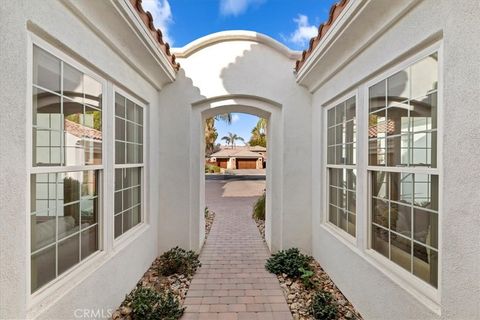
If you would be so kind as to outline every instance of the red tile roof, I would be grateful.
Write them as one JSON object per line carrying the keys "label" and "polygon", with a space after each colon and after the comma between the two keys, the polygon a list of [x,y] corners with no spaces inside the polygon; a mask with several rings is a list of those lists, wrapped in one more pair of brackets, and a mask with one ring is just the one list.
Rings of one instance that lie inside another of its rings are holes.
{"label": "red tile roof", "polygon": [[321,40],[330,28],[336,19],[340,14],[346,6],[350,0],[341,0],[330,7],[329,19],[324,23],[319,26],[317,36],[312,38],[310,41],[308,49],[303,51],[301,59],[296,62],[296,66],[295,68],[297,72],[301,69],[307,59],[318,45]]}
{"label": "red tile roof", "polygon": [[368,134],[369,134],[369,138],[377,138],[379,133],[386,133],[390,135],[394,133],[395,131],[395,122],[389,119],[387,123],[383,122],[376,124],[373,123],[369,125],[369,129]]}
{"label": "red tile roof", "polygon": [[64,122],[64,128],[66,132],[75,136],[79,138],[86,138],[95,140],[102,141],[102,132],[98,130],[84,126],[80,124],[74,122],[67,119],[65,119]]}
{"label": "red tile roof", "polygon": [[176,72],[180,69],[180,64],[176,62],[176,58],[174,54],[171,54],[170,49],[170,45],[163,40],[163,36],[161,30],[155,28],[152,15],[150,12],[144,10],[142,6],[142,0],[130,0],[130,2],[137,12],[142,20],[148,28],[150,32],[156,41],[161,50],[165,53],[170,63]]}

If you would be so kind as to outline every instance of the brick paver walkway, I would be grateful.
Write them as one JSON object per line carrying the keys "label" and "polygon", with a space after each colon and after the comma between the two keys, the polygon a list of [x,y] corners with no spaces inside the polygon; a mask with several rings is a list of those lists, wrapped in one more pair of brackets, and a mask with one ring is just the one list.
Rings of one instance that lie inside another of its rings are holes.
{"label": "brick paver walkway", "polygon": [[279,320],[292,318],[282,290],[276,277],[265,270],[265,262],[270,254],[258,231],[257,227],[251,217],[252,206],[256,198],[248,197],[221,197],[225,182],[219,181],[207,181],[206,195],[207,205],[217,214],[210,234],[200,256],[202,267],[198,270],[193,279],[185,300],[186,311],[181,320],[198,319],[246,319],[250,320],[263,319]]}

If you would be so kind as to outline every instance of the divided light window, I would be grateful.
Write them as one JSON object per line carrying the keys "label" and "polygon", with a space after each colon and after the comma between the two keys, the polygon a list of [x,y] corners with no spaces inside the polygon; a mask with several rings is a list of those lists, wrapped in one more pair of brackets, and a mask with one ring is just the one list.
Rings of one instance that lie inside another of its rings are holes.
{"label": "divided light window", "polygon": [[356,233],[356,129],[356,107],[355,96],[331,108],[327,112],[327,156],[328,186],[328,197],[329,201],[328,210],[328,221],[351,235],[355,237]]}
{"label": "divided light window", "polygon": [[438,284],[438,229],[439,179],[437,167],[437,121],[438,55],[435,53],[381,81],[369,88],[369,145],[368,149],[370,174],[371,248],[403,268],[436,288]]}
{"label": "divided light window", "polygon": [[33,46],[32,131],[32,164],[30,182],[31,206],[30,210],[31,228],[31,292],[33,293],[99,249],[99,221],[101,198],[99,194],[102,166],[102,84],[86,74],[37,46]]}
{"label": "divided light window", "polygon": [[142,173],[144,165],[143,158],[144,111],[143,107],[133,102],[129,99],[116,92],[115,99],[115,184],[114,217],[114,237],[118,237],[142,221]]}

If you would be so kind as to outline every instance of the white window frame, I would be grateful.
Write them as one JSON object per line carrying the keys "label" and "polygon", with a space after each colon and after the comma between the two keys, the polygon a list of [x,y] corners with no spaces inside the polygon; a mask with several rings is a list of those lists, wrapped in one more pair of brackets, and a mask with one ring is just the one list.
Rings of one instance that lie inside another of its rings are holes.
{"label": "white window frame", "polygon": [[[367,178],[360,182],[357,177],[357,187],[361,186],[367,193],[362,198],[361,210],[366,213],[362,225],[366,227],[366,235],[363,240],[363,245],[369,261],[376,267],[409,292],[428,307],[439,314],[440,295],[442,284],[442,232],[443,192],[442,188],[443,182],[443,139],[442,135],[443,129],[443,47],[442,42],[437,42],[417,51],[412,55],[384,71],[361,86],[363,93],[363,101],[361,121],[368,121],[369,109],[369,88],[379,82],[410,66],[436,52],[438,53],[438,78],[437,101],[437,168],[417,167],[404,167],[370,166],[368,162],[368,149],[369,141],[367,125],[362,124],[362,129],[357,139],[363,141],[358,148],[362,148],[361,163],[362,176]],[[371,248],[372,225],[371,204],[371,171],[419,173],[437,175],[439,183],[438,197],[439,201],[438,206],[438,287],[435,288]]]}
{"label": "white window frame", "polygon": [[[39,47],[64,62],[70,65],[102,84],[102,134],[106,137],[108,132],[107,125],[107,80],[101,77],[89,68],[79,62],[34,34],[29,33],[27,51],[27,72],[26,123],[26,144],[27,148],[26,157],[27,175],[26,188],[28,196],[26,200],[27,205],[26,220],[27,231],[26,260],[26,273],[27,284],[26,288],[27,305],[30,312],[35,313],[36,308],[41,308],[41,302],[50,301],[55,297],[64,292],[77,283],[81,280],[79,275],[89,272],[99,267],[101,262],[105,259],[106,229],[104,212],[106,199],[108,194],[106,179],[107,172],[106,147],[106,140],[102,140],[102,165],[66,166],[41,166],[37,167],[33,166],[33,141],[32,137],[33,131],[32,121],[33,117],[32,109],[33,79],[33,54],[34,46]],[[31,231],[30,209],[31,205],[30,188],[31,174],[85,171],[95,170],[99,170],[98,195],[99,202],[98,209],[98,250],[63,273],[59,275],[33,293],[31,291]]]}
{"label": "white window frame", "polygon": [[[347,241],[349,245],[355,245],[358,237],[359,223],[359,211],[358,207],[359,203],[359,198],[357,192],[358,188],[359,148],[358,144],[359,140],[358,114],[359,108],[358,106],[359,102],[358,90],[353,90],[343,95],[322,107],[322,115],[323,119],[322,124],[322,133],[323,137],[322,142],[323,145],[322,152],[324,156],[322,160],[322,169],[324,178],[322,182],[323,194],[324,199],[322,208],[323,212],[321,221],[324,226],[336,236]],[[355,151],[356,163],[353,165],[345,165],[328,164],[328,111],[343,102],[355,97],[355,119],[356,123],[355,142],[356,147]],[[356,197],[356,210],[355,237],[350,234],[329,221],[329,189],[330,183],[329,170],[330,168],[339,169],[352,169],[356,170],[356,187],[355,191]]]}
{"label": "white window frame", "polygon": [[[123,246],[128,241],[139,234],[148,226],[147,209],[148,208],[146,187],[148,174],[148,169],[147,162],[148,162],[146,149],[148,145],[147,114],[149,112],[148,105],[121,88],[117,86],[113,86],[111,98],[112,100],[112,136],[109,138],[113,145],[112,160],[113,174],[112,181],[112,196],[111,225],[112,231],[111,238],[113,242],[113,247],[117,249],[118,247]],[[115,127],[116,122],[115,119],[115,94],[117,93],[128,99],[143,108],[143,131],[142,154],[142,163],[128,164],[116,164],[115,161],[116,152]],[[140,184],[141,188],[141,221],[130,229],[115,238],[115,219],[114,205],[115,183],[115,169],[119,169],[121,168],[141,168]]]}

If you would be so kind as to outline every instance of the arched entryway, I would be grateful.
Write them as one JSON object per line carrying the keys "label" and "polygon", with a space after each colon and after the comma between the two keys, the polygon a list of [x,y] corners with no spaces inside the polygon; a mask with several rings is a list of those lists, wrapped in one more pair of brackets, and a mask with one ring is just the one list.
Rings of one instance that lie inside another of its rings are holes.
{"label": "arched entryway", "polygon": [[204,130],[203,126],[206,119],[220,114],[231,113],[245,113],[254,115],[268,120],[269,142],[267,148],[267,154],[269,154],[269,164],[266,169],[266,208],[265,235],[268,246],[272,250],[280,249],[282,224],[281,213],[281,202],[276,202],[272,199],[281,199],[282,191],[281,175],[282,161],[282,140],[281,113],[282,109],[279,103],[261,97],[242,95],[226,95],[198,101],[192,104],[192,142],[190,147],[191,153],[191,167],[193,176],[191,182],[191,191],[193,205],[191,215],[191,240],[193,247],[201,247],[204,241],[205,234],[204,229],[205,185],[204,163],[205,155],[205,143],[203,135]]}

